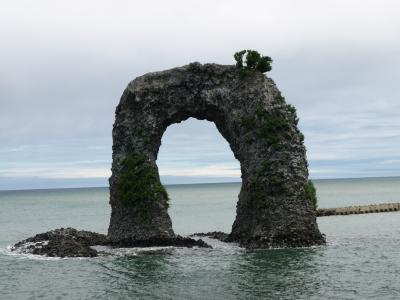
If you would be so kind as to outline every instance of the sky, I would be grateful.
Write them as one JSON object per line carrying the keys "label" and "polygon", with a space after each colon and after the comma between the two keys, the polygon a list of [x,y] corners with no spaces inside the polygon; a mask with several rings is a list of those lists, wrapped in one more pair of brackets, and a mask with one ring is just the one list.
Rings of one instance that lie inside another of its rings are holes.
{"label": "sky", "polygon": [[[242,49],[254,49],[273,58],[273,70],[267,74],[275,81],[287,101],[297,107],[301,129],[304,133],[311,179],[395,176],[400,176],[400,2],[387,0],[317,0],[235,1],[231,0],[171,1],[100,1],[9,0],[1,2],[0,19],[0,190],[65,187],[106,186],[111,166],[112,128],[116,106],[125,87],[134,78],[145,73],[181,66],[191,62],[233,64],[233,53]],[[171,125],[164,134],[157,162],[163,183],[168,184],[202,182],[240,181],[240,168],[227,143],[218,132],[213,123],[191,119],[182,123]]]}

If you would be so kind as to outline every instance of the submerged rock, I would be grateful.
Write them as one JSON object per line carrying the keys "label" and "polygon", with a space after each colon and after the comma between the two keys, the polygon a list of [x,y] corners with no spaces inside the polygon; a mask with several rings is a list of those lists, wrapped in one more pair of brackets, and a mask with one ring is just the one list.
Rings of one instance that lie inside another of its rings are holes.
{"label": "submerged rock", "polygon": [[213,248],[201,239],[197,240],[188,237],[183,237],[179,235],[171,238],[156,237],[144,240],[129,239],[121,240],[117,242],[112,243],[113,246],[120,247],[144,247],[165,246],[186,247],[190,248],[194,247],[205,248]]}
{"label": "submerged rock", "polygon": [[175,253],[174,250],[175,249],[167,248],[159,248],[161,249],[157,249],[143,250],[137,251],[137,255],[145,255],[149,256],[156,255],[172,255]]}
{"label": "submerged rock", "polygon": [[225,242],[229,242],[229,234],[219,231],[212,231],[214,232],[200,233],[195,233],[189,236],[194,237],[206,237],[219,240],[220,241]]}

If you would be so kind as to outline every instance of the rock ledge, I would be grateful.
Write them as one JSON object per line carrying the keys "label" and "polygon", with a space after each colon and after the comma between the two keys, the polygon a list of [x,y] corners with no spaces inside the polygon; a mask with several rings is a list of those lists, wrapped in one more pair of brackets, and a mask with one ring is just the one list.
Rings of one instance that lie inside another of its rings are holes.
{"label": "rock ledge", "polygon": [[108,239],[106,235],[88,231],[80,231],[73,228],[60,228],[43,233],[38,234],[32,237],[19,242],[14,245],[11,250],[15,252],[53,257],[94,257],[98,256],[99,252],[91,247],[99,245],[104,246],[111,246],[116,248],[131,247],[152,247],[156,246],[165,247],[165,246],[210,248],[212,247],[200,239],[196,240],[189,237],[178,236],[171,238],[154,238],[150,240],[125,240],[114,243]]}

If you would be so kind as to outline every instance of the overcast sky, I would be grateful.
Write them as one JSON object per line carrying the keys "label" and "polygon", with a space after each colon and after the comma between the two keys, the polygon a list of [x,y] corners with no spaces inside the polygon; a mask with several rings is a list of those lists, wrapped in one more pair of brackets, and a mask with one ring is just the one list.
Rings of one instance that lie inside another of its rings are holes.
{"label": "overcast sky", "polygon": [[[0,189],[13,189],[82,186],[105,186],[110,173],[112,140],[111,133],[115,108],[127,83],[140,74],[183,65],[193,61],[233,64],[232,53],[242,49],[255,49],[274,58],[273,70],[267,75],[274,79],[287,101],[298,108],[301,129],[304,133],[312,178],[329,178],[391,176],[400,175],[400,2],[385,0],[234,1],[230,0],[172,1],[40,1],[1,1],[0,18]],[[240,180],[240,169],[228,145],[212,123],[190,119],[184,123],[170,126],[163,138],[158,163],[163,183],[174,183]]]}

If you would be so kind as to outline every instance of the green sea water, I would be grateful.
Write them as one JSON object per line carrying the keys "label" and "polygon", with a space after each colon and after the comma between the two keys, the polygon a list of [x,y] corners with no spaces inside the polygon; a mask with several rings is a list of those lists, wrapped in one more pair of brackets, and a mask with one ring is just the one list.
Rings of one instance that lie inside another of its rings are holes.
{"label": "green sea water", "polygon": [[[400,212],[376,214],[325,217],[317,219],[320,229],[327,236],[328,246],[298,249],[280,249],[249,252],[234,246],[206,240],[214,244],[214,249],[177,249],[173,255],[141,256],[118,256],[78,259],[51,259],[11,253],[7,248],[18,241],[38,233],[59,227],[72,227],[106,233],[109,220],[108,189],[104,188],[15,191],[0,191],[0,299],[400,299]],[[171,200],[170,212],[175,232],[182,234],[218,230],[229,232],[235,216],[235,207],[240,184],[227,184],[178,185],[167,187]],[[373,178],[369,179],[325,180],[314,181],[318,191],[319,207],[331,207],[400,201],[400,178]]]}

